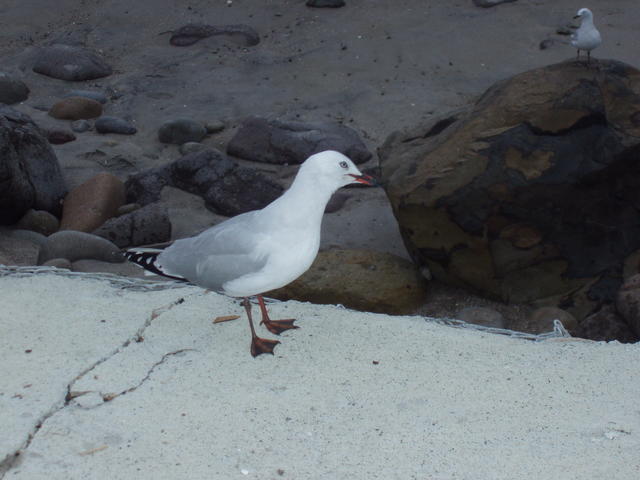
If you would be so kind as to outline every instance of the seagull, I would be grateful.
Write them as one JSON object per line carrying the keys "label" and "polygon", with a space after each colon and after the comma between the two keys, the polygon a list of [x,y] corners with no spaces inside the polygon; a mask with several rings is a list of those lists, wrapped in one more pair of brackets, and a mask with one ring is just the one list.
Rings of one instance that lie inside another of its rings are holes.
{"label": "seagull", "polygon": [[593,13],[587,8],[581,8],[574,18],[581,18],[581,24],[577,31],[572,34],[571,39],[571,44],[577,48],[577,59],[579,60],[581,50],[587,50],[587,64],[590,60],[590,52],[599,46],[602,42],[600,33],[596,28],[593,22]]}
{"label": "seagull", "polygon": [[337,151],[324,151],[310,156],[302,163],[292,184],[281,196],[262,209],[244,213],[226,220],[192,237],[178,240],[164,250],[134,249],[125,252],[126,258],[151,272],[176,280],[188,281],[200,287],[243,299],[251,334],[250,354],[254,357],[264,353],[272,353],[279,341],[258,337],[254,328],[249,297],[257,296],[262,316],[261,323],[272,333],[278,335],[284,331],[297,328],[294,324],[295,319],[270,320],[262,294],[286,285],[300,276],[311,266],[319,250],[322,218],[326,205],[334,192],[344,186],[357,183],[372,186],[376,184],[372,177],[361,173],[349,158]]}

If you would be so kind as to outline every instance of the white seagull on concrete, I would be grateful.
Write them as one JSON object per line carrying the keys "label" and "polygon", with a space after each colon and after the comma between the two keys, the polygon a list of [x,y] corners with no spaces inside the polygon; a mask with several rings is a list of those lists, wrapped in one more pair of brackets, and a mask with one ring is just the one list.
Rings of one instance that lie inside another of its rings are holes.
{"label": "white seagull on concrete", "polygon": [[577,59],[579,59],[581,50],[585,50],[587,53],[587,64],[590,60],[590,52],[599,46],[602,42],[601,36],[599,32],[596,28],[593,22],[593,13],[587,8],[581,8],[574,18],[581,18],[581,25],[571,37],[571,43],[577,50]]}
{"label": "white seagull on concrete", "polygon": [[277,199],[262,209],[245,213],[229,219],[193,237],[178,240],[164,250],[132,249],[125,253],[126,257],[147,270],[170,278],[192,282],[201,287],[244,299],[243,303],[247,313],[251,334],[251,353],[254,357],[263,353],[272,353],[279,341],[257,337],[251,315],[251,306],[248,297],[257,295],[262,314],[262,323],[274,335],[295,327],[294,319],[270,320],[261,294],[286,285],[300,276],[311,266],[319,250],[322,217],[327,203],[334,192],[344,186],[354,183],[374,185],[373,178],[360,172],[348,157],[336,151],[326,151],[310,156],[301,166],[291,186]]}

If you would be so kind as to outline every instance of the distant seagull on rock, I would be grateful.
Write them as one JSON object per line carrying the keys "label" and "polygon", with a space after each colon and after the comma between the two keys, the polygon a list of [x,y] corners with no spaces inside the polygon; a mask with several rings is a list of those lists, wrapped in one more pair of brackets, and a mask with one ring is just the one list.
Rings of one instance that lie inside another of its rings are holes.
{"label": "distant seagull on rock", "polygon": [[269,318],[262,294],[286,285],[300,276],[311,266],[319,250],[321,226],[324,210],[333,193],[341,187],[355,183],[374,185],[373,177],[362,174],[348,157],[336,151],[326,151],[310,156],[301,166],[290,188],[281,196],[262,209],[245,213],[229,219],[193,237],[177,240],[165,250],[131,249],[124,255],[131,261],[154,273],[178,280],[189,281],[203,288],[214,290],[230,296],[243,298],[251,333],[251,353],[254,357],[263,353],[272,353],[279,341],[257,337],[253,323],[248,296],[257,296],[262,315],[262,323],[274,335],[296,327],[293,319],[273,320]]}
{"label": "distant seagull on rock", "polygon": [[581,8],[574,18],[581,18],[581,24],[575,33],[572,34],[571,43],[577,50],[577,59],[579,60],[581,50],[585,50],[587,53],[587,64],[590,60],[590,52],[599,46],[602,42],[600,33],[596,28],[593,22],[593,13],[587,8]]}

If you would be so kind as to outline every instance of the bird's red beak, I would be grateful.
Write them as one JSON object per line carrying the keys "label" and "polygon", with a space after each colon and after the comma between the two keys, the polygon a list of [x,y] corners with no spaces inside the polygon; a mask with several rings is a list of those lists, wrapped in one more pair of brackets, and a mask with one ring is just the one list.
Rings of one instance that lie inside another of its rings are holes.
{"label": "bird's red beak", "polygon": [[369,175],[363,174],[359,176],[354,174],[348,174],[353,177],[356,182],[361,183],[365,185],[372,186],[376,186],[377,184],[376,180],[371,176]]}

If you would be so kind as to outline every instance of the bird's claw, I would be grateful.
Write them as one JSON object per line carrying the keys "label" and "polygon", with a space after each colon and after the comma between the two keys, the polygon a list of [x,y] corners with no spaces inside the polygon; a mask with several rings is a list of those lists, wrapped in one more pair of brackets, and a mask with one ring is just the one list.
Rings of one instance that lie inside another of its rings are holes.
{"label": "bird's claw", "polygon": [[261,322],[265,327],[269,331],[274,334],[278,335],[287,330],[292,329],[298,329],[298,326],[294,325],[295,319],[273,320],[267,320],[263,319]]}
{"label": "bird's claw", "polygon": [[280,342],[276,340],[267,339],[259,337],[253,337],[251,344],[251,354],[254,358],[261,354],[267,353],[274,354],[273,350]]}

